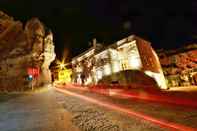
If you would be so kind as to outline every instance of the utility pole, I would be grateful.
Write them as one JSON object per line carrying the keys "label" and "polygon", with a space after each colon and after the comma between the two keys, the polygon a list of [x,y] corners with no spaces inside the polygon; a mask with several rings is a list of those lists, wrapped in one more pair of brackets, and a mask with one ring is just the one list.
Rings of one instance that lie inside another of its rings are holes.
{"label": "utility pole", "polygon": [[34,89],[33,82],[33,80],[34,80],[32,75],[31,87],[33,92]]}

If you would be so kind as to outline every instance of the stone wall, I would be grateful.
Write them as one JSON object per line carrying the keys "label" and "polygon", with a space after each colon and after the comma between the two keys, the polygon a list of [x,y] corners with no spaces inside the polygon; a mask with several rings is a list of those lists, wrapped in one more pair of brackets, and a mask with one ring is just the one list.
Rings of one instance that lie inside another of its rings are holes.
{"label": "stone wall", "polygon": [[[27,22],[23,30],[23,25],[20,21],[16,21],[11,17],[4,13],[0,11],[0,91],[21,91],[31,89],[31,86],[38,87],[43,84],[50,83],[51,80],[50,75],[49,65],[55,58],[53,39],[53,36],[51,31],[46,30],[43,24],[37,18],[33,18]],[[28,76],[27,69],[32,67],[40,69],[40,74],[35,78],[31,81],[27,80]]]}

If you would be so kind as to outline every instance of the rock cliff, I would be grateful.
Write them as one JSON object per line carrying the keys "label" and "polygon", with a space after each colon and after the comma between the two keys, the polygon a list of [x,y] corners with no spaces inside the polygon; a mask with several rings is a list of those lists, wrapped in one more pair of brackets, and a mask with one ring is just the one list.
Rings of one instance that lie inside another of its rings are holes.
{"label": "rock cliff", "polygon": [[[53,35],[51,31],[45,28],[45,27],[37,18],[33,18],[26,23],[24,27],[20,21],[16,21],[11,17],[4,13],[0,11],[0,91],[21,91],[31,89],[33,85],[33,87],[38,87],[44,84],[52,82],[51,81],[49,66],[50,64],[55,58],[53,39]],[[29,75],[28,73],[28,69],[34,69],[38,70],[38,74],[31,79],[28,79]]]}

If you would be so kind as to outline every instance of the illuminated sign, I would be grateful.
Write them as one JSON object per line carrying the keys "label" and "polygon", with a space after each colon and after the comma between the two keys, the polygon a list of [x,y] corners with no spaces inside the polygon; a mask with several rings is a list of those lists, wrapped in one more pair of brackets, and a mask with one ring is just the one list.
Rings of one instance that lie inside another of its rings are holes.
{"label": "illuminated sign", "polygon": [[40,73],[40,72],[39,68],[35,68],[29,67],[27,70],[27,72],[29,76],[38,77]]}

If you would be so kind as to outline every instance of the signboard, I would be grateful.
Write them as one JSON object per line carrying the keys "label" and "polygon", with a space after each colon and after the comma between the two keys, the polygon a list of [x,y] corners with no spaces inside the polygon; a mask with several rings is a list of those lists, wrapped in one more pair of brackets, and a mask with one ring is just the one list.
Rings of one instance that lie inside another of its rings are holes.
{"label": "signboard", "polygon": [[29,67],[27,70],[28,75],[30,76],[30,75],[34,77],[38,77],[40,73],[40,72],[39,68],[34,68],[36,67],[32,68],[34,67]]}

